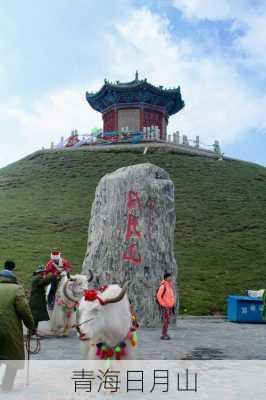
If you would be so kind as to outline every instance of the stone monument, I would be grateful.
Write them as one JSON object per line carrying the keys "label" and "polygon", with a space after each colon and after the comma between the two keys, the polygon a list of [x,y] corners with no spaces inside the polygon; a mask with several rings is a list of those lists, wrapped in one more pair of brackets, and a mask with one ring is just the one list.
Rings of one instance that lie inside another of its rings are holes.
{"label": "stone monument", "polygon": [[121,283],[130,280],[129,293],[129,298],[134,305],[141,325],[146,327],[159,326],[161,323],[158,305],[155,300],[155,294],[165,271],[172,273],[176,283],[177,267],[174,254],[175,206],[174,185],[166,171],[152,164],[146,163],[122,168],[104,176],[100,181],[97,187],[91,213],[91,218],[88,231],[88,243],[82,271],[86,274],[90,268],[95,274],[95,286],[107,283],[105,279],[114,283]]}

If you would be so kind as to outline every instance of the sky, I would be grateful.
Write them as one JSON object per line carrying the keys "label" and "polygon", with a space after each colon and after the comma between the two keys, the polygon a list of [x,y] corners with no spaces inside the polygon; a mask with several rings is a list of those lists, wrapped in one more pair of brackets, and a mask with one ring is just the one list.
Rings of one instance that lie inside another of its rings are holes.
{"label": "sky", "polygon": [[38,2],[31,0],[0,0],[0,168],[44,147],[49,147],[51,142],[58,143],[61,136],[67,137],[74,128],[81,134],[88,133],[95,127],[102,127],[101,115],[90,108],[85,99],[85,91],[99,91],[105,80],[126,82],[133,80],[137,69],[141,80],[146,78],[150,83],[170,88],[180,86],[186,108],[170,118],[168,129],[169,134],[177,130],[192,140],[199,134],[202,145],[211,146],[216,139],[220,141],[222,151],[229,156],[266,165],[266,0],[91,0],[49,0]]}

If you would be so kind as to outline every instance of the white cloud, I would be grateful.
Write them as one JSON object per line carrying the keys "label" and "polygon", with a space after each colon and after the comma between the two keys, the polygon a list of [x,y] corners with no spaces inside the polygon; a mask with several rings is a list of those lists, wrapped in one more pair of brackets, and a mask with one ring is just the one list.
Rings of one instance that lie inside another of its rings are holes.
{"label": "white cloud", "polygon": [[[55,143],[59,142],[61,136],[68,137],[72,129],[77,129],[81,134],[88,133],[95,126],[102,126],[101,115],[91,109],[85,98],[85,93],[86,87],[81,88],[72,88],[62,89],[46,95],[32,106],[30,111],[25,108],[19,99],[13,99],[13,103],[6,105],[0,105],[0,113],[1,119],[12,119],[17,125],[17,129],[21,134],[15,135],[16,141],[14,144],[19,158],[43,147],[49,147],[52,141]],[[9,152],[9,156],[3,157],[1,165],[12,160],[12,153]],[[100,82],[95,82],[88,85],[90,89],[99,87]],[[16,132],[13,127],[14,134]]]}
{"label": "white cloud", "polygon": [[238,49],[243,51],[248,57],[249,64],[261,67],[265,69],[266,65],[266,28],[265,30],[266,22],[266,6],[263,13],[249,18],[246,32],[235,40],[235,45]]}
{"label": "white cloud", "polygon": [[239,29],[241,29],[241,34],[234,39],[234,43],[235,49],[243,52],[248,59],[244,58],[244,62],[248,62],[249,64],[261,66],[266,66],[266,2],[263,0],[259,0],[255,2],[251,0],[221,0],[217,1],[209,0],[173,0],[173,5],[180,10],[187,19],[192,19],[216,21],[221,21],[226,20],[232,22],[232,31]]}
{"label": "white cloud", "polygon": [[211,143],[216,139],[220,139],[225,144],[232,143],[251,129],[265,127],[264,111],[266,104],[266,97],[253,97],[252,90],[240,76],[233,62],[228,64],[228,60],[214,54],[199,54],[199,43],[186,40],[171,38],[168,29],[168,20],[155,14],[146,9],[141,9],[132,14],[128,21],[125,21],[117,27],[118,37],[107,38],[114,72],[119,78],[132,77],[135,69],[140,66],[141,75],[156,84],[164,84],[172,87],[180,84],[182,94],[186,104],[185,109],[171,119],[169,127],[170,132],[176,129],[193,137],[199,134],[204,142]]}
{"label": "white cloud", "polygon": [[34,105],[32,112],[17,108],[10,111],[21,123],[28,131],[29,136],[31,136],[31,132],[37,132],[38,137],[43,141],[51,137],[60,137],[60,135],[68,135],[72,129],[78,128],[83,133],[87,132],[92,124],[97,124],[97,114],[92,111],[85,99],[85,88],[66,88],[50,94],[46,96]]}
{"label": "white cloud", "polygon": [[229,0],[221,0],[217,1],[209,0],[174,0],[173,5],[181,10],[187,18],[208,19],[215,20],[228,19],[232,14],[232,7],[234,7],[234,2],[240,3],[236,0],[233,1]]}

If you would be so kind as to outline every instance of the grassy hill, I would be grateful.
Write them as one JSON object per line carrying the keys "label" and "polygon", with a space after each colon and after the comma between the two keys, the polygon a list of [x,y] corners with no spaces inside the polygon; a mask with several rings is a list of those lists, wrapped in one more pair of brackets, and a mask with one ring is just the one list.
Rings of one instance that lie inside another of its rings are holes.
{"label": "grassy hill", "polygon": [[180,290],[181,305],[180,312],[191,314],[209,314],[216,310],[226,310],[226,296],[231,293],[243,293],[243,289],[266,287],[266,169],[258,165],[235,161],[218,161],[203,157],[155,152],[146,154],[127,152],[90,152],[85,150],[43,153],[28,157],[0,170],[0,264],[7,258],[16,259],[18,277],[28,286],[32,271],[38,265],[47,261],[51,247],[60,246],[63,250],[65,257],[69,258],[75,266],[76,271],[80,271],[86,247],[90,209],[98,181],[105,174],[123,166],[145,162],[151,162],[165,169],[170,175],[175,185],[176,193],[176,219],[175,251],[179,269],[178,281]]}

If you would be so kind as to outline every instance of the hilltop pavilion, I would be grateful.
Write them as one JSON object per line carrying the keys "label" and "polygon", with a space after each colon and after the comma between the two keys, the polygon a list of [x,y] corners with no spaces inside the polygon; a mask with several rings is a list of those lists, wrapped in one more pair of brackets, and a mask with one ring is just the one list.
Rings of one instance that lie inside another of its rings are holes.
{"label": "hilltop pavilion", "polygon": [[161,86],[157,87],[147,82],[147,79],[140,80],[136,71],[135,79],[131,82],[123,83],[119,82],[113,83],[105,80],[101,89],[96,93],[90,93],[86,92],[86,99],[92,108],[97,111],[102,113],[103,123],[103,131],[106,132],[127,130],[133,132],[138,132],[150,127],[158,127],[160,131],[160,139],[166,140],[167,127],[169,116],[175,114],[181,110],[184,106],[179,87],[172,89],[165,89]]}

